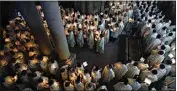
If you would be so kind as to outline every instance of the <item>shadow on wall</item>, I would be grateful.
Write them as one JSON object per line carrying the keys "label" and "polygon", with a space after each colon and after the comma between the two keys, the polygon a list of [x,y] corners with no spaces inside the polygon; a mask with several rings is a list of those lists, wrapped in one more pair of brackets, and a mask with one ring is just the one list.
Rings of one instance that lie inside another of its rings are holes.
{"label": "shadow on wall", "polygon": [[164,14],[166,19],[170,19],[172,21],[172,25],[176,25],[176,1],[158,1],[158,6],[161,11],[162,9],[163,14]]}

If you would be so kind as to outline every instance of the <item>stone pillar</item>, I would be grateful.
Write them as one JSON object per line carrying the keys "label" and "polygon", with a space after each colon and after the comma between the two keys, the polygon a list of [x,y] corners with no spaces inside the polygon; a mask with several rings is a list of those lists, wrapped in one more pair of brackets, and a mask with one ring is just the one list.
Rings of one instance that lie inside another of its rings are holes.
{"label": "stone pillar", "polygon": [[81,13],[84,14],[86,13],[86,2],[84,1],[80,1],[81,9]]}
{"label": "stone pillar", "polygon": [[1,21],[2,23],[1,19],[2,19],[1,15],[1,11],[2,7],[1,6],[1,1],[0,4],[0,50],[4,49],[3,48],[3,42],[1,41],[3,41],[2,28]]}
{"label": "stone pillar", "polygon": [[87,1],[86,3],[87,13],[95,14],[94,13],[93,9],[94,5],[94,1]]}
{"label": "stone pillar", "polygon": [[19,7],[22,14],[23,17],[24,15],[24,18],[29,26],[31,30],[34,35],[35,39],[36,39],[38,44],[39,44],[39,47],[41,51],[44,55],[50,55],[53,51],[53,49],[51,43],[47,34],[43,25],[42,20],[39,13],[36,8],[35,3],[32,1],[28,2],[18,2]]}
{"label": "stone pillar", "polygon": [[42,2],[41,3],[44,13],[45,18],[48,24],[49,28],[51,32],[52,37],[54,41],[54,43],[56,47],[55,48],[57,49],[55,49],[57,52],[60,59],[61,60],[66,64],[71,64],[71,60],[72,62],[73,60],[72,61],[70,57],[73,55],[70,56],[70,54],[67,42],[66,36],[64,32],[64,27],[62,23],[62,21],[61,14],[59,9],[58,2],[52,1],[51,2],[49,1],[46,2],[44,1]]}

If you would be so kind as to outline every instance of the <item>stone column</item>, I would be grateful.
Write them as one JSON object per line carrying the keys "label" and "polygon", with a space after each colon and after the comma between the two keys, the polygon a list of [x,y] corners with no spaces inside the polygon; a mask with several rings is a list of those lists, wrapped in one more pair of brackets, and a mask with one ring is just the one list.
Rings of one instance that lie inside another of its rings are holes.
{"label": "stone column", "polygon": [[1,6],[1,1],[0,4],[0,50],[2,50],[3,46],[3,41],[2,43],[3,39],[2,31],[1,18],[2,18],[1,15],[1,11],[2,7]]}
{"label": "stone column", "polygon": [[80,1],[81,9],[81,13],[84,14],[86,13],[86,2],[84,1]]}
{"label": "stone column", "polygon": [[44,13],[45,18],[48,24],[49,28],[51,32],[52,37],[54,41],[54,43],[56,47],[55,48],[57,49],[55,49],[57,52],[60,59],[61,60],[63,60],[60,62],[64,62],[66,64],[71,64],[73,60],[72,61],[70,57],[73,55],[70,56],[70,54],[67,42],[66,36],[64,32],[64,27],[62,23],[62,21],[61,14],[59,9],[58,2],[52,1],[51,2],[49,1],[46,2],[44,1],[42,2],[41,3]]}
{"label": "stone column", "polygon": [[18,2],[19,7],[22,14],[22,15],[29,26],[31,30],[34,35],[35,39],[36,39],[38,44],[39,44],[39,47],[41,51],[44,55],[50,55],[53,51],[53,47],[52,49],[51,43],[47,34],[43,25],[42,20],[40,16],[40,14],[37,10],[34,2],[32,1],[28,2]]}

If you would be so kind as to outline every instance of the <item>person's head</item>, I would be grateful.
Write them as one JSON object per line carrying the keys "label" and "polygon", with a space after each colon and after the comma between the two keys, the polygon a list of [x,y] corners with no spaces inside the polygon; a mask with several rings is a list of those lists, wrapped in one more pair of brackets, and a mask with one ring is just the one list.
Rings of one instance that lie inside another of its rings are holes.
{"label": "person's head", "polygon": [[164,51],[159,51],[158,53],[159,55],[163,55],[164,53]]}
{"label": "person's head", "polygon": [[34,47],[30,47],[29,50],[29,51],[34,52],[35,50],[35,48]]}
{"label": "person's head", "polygon": [[173,30],[175,33],[176,29],[176,28],[174,28]]}
{"label": "person's head", "polygon": [[167,28],[168,27],[163,27],[162,30],[166,30]]}
{"label": "person's head", "polygon": [[85,73],[89,73],[89,70],[87,69],[84,70]]}
{"label": "person's head", "polygon": [[169,33],[168,36],[172,36],[173,34],[174,33]]}
{"label": "person's head", "polygon": [[65,68],[61,68],[61,70],[60,70],[62,73],[65,72],[66,69]]}
{"label": "person's head", "polygon": [[25,76],[27,74],[27,70],[23,70],[21,73],[22,76]]}
{"label": "person's head", "polygon": [[166,47],[164,46],[166,45],[162,45],[161,48],[163,50],[165,50]]}
{"label": "person's head", "polygon": [[138,62],[136,62],[132,65],[137,66],[138,66]]}
{"label": "person's head", "polygon": [[70,82],[66,82],[65,85],[65,87],[69,87],[71,83]]}
{"label": "person's head", "polygon": [[42,80],[44,79],[40,78],[38,79],[38,83],[40,83],[44,81]]}
{"label": "person's head", "polygon": [[124,84],[127,85],[128,83],[128,79],[126,77],[124,80]]}
{"label": "person's head", "polygon": [[43,58],[43,56],[41,55],[37,55],[37,59],[40,60],[44,59]]}
{"label": "person's head", "polygon": [[157,70],[152,70],[152,72],[151,70],[152,74],[156,75],[158,73]]}
{"label": "person's head", "polygon": [[136,75],[132,78],[135,79],[136,79],[140,76]]}
{"label": "person's head", "polygon": [[156,25],[154,24],[152,24],[152,28],[156,28]]}
{"label": "person's head", "polygon": [[110,64],[107,66],[111,69],[114,67],[112,66],[114,65]]}
{"label": "person's head", "polygon": [[141,83],[142,82],[140,77],[139,77],[135,80],[139,83]]}
{"label": "person's head", "polygon": [[51,86],[54,82],[52,79],[50,80],[49,81],[49,85]]}
{"label": "person's head", "polygon": [[153,30],[153,33],[156,33],[156,30]]}
{"label": "person's head", "polygon": [[88,83],[88,88],[91,88],[92,86],[92,84],[90,83]]}
{"label": "person's head", "polygon": [[20,64],[18,63],[17,63],[13,66],[15,66],[15,69],[19,69],[20,68]]}
{"label": "person's head", "polygon": [[99,69],[96,65],[95,70],[96,71],[100,70]]}
{"label": "person's head", "polygon": [[156,38],[159,39],[161,38],[161,35],[159,33]]}
{"label": "person's head", "polygon": [[151,20],[148,20],[148,23],[151,23]]}
{"label": "person's head", "polygon": [[81,63],[77,63],[77,67],[81,67]]}
{"label": "person's head", "polygon": [[77,17],[79,20],[80,16],[80,15],[78,15]]}
{"label": "person's head", "polygon": [[160,69],[165,69],[165,65],[163,64],[161,64],[160,67]]}
{"label": "person's head", "polygon": [[81,77],[79,76],[77,76],[76,83],[80,83],[81,81]]}
{"label": "person's head", "polygon": [[170,60],[166,60],[166,64],[169,65],[173,64],[172,63],[172,61]]}
{"label": "person's head", "polygon": [[51,59],[50,62],[53,63],[56,61],[53,59]]}
{"label": "person's head", "polygon": [[34,71],[32,74],[32,77],[36,77],[37,75]]}

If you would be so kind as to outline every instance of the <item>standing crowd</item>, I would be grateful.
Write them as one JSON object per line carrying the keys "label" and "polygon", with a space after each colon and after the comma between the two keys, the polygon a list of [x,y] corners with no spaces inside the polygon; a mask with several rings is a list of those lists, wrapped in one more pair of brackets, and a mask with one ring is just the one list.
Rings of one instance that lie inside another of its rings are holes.
{"label": "standing crowd", "polygon": [[[61,90],[72,91],[76,90],[81,91],[91,91],[95,90],[100,91],[108,91],[108,85],[113,81],[117,82],[111,87],[117,91],[126,91],[124,90],[133,91],[148,91],[155,90],[157,82],[164,80],[162,88],[157,90],[168,90],[172,88],[175,89],[175,79],[172,74],[173,57],[169,57],[174,48],[173,43],[175,38],[176,30],[175,26],[171,24],[171,20],[167,21],[157,7],[157,2],[152,2],[146,1],[142,2],[141,1],[137,2],[110,2],[110,6],[109,11],[105,11],[104,13],[89,14],[87,15],[83,14],[81,15],[78,10],[76,13],[73,9],[66,9],[64,10],[61,6],[60,8],[62,15],[64,30],[67,37],[69,46],[72,47],[76,46],[76,44],[80,47],[84,47],[84,43],[88,44],[89,49],[93,49],[95,44],[96,52],[104,53],[104,44],[110,42],[108,40],[115,41],[122,31],[127,23],[136,23],[137,27],[137,31],[134,32],[133,35],[138,33],[142,37],[144,41],[144,52],[149,56],[144,60],[138,61],[140,60],[125,62],[119,62],[112,64],[108,64],[102,69],[94,65],[91,70],[87,69],[82,63],[77,63],[76,67],[70,67],[70,65],[59,65],[57,60],[48,56],[44,55],[40,52],[39,47],[35,40],[35,39],[26,23],[24,19],[20,16],[10,21],[6,28],[7,29],[3,29],[4,49],[0,51],[0,88],[7,89],[17,89],[21,91],[46,90],[57,91]],[[45,28],[48,27],[45,21],[44,23]]]}

